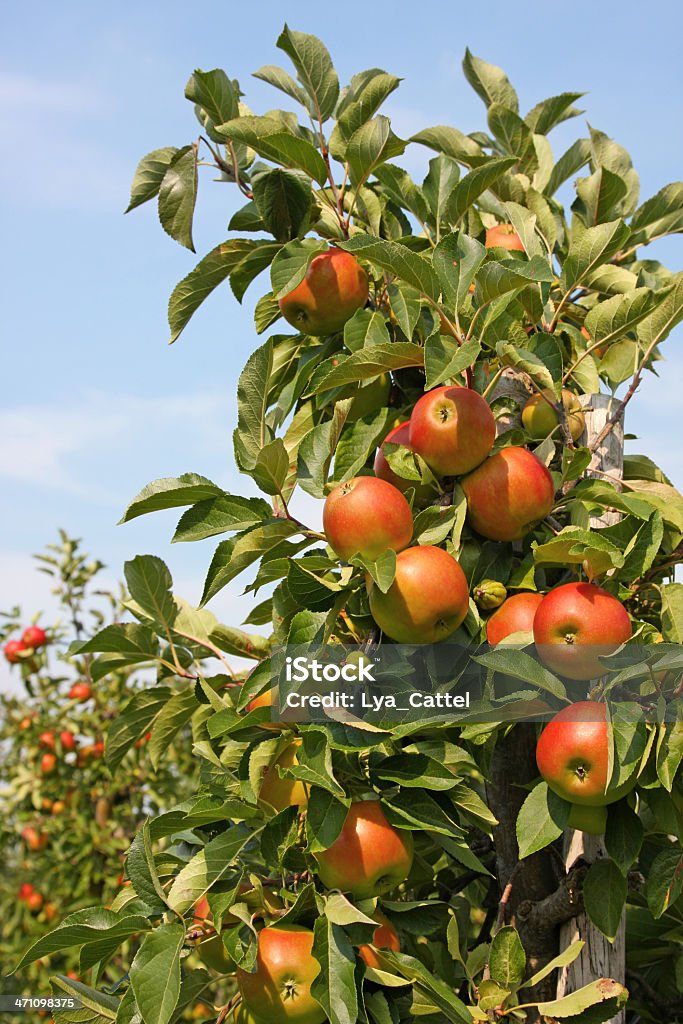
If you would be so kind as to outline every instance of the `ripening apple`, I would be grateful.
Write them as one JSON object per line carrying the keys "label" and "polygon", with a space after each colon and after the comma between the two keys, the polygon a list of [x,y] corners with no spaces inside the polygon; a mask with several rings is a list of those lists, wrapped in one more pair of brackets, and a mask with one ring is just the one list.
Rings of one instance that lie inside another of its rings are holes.
{"label": "ripening apple", "polygon": [[18,894],[18,900],[24,901],[34,892],[34,888],[31,883],[23,883],[20,887]]}
{"label": "ripening apple", "polygon": [[298,764],[297,751],[303,741],[298,737],[289,744],[276,760],[265,770],[258,797],[259,803],[267,805],[279,812],[290,806],[304,807],[308,804],[309,794],[309,788],[307,784],[299,780],[290,778],[282,778],[277,771],[278,767],[285,769]]}
{"label": "ripening apple", "polygon": [[33,891],[27,896],[25,901],[28,908],[32,913],[38,913],[42,908],[44,900],[42,894],[36,891]]}
{"label": "ripening apple", "polygon": [[73,733],[67,730],[60,731],[59,737],[62,748],[66,751],[73,751],[76,747],[76,739]]}
{"label": "ripening apple", "polygon": [[594,701],[583,701],[565,707],[555,715],[542,731],[536,747],[536,758],[539,771],[550,788],[558,795],[574,804],[598,807],[613,803],[632,789],[635,784],[635,773],[624,783],[608,791],[609,752],[612,739],[612,727],[607,724],[605,704]]}
{"label": "ripening apple", "polygon": [[29,849],[34,852],[40,851],[45,848],[49,840],[47,832],[42,831],[39,833],[33,826],[25,826],[20,835]]}
{"label": "ripening apple", "polygon": [[19,663],[22,659],[22,655],[26,652],[27,646],[22,640],[11,640],[4,646],[4,654],[7,661],[11,664]]}
{"label": "ripening apple", "polygon": [[554,485],[552,476],[544,464],[526,449],[518,447],[506,447],[495,453],[464,479],[462,485],[467,501],[469,523],[480,535],[490,540],[509,541],[521,539],[549,514],[554,504]]}
{"label": "ripening apple", "polygon": [[47,641],[47,634],[41,627],[34,625],[25,629],[22,635],[22,641],[26,647],[35,649],[44,646]]}
{"label": "ripening apple", "polygon": [[320,879],[327,888],[350,893],[354,899],[365,899],[383,895],[395,888],[408,877],[413,863],[413,840],[410,832],[396,829],[388,821],[378,799],[355,801],[351,804],[341,833],[328,849],[314,854]]}
{"label": "ripening apple", "polygon": [[56,816],[61,815],[66,808],[65,801],[57,800],[52,803],[51,808],[51,813]]}
{"label": "ripening apple", "polygon": [[38,742],[40,746],[50,749],[55,749],[55,732],[47,730],[41,733],[38,738]]}
{"label": "ripening apple", "polygon": [[419,399],[410,417],[409,438],[410,447],[421,456],[435,474],[441,476],[457,476],[467,473],[483,461],[492,448],[496,432],[495,420],[489,405],[483,397],[471,388],[454,386],[442,386],[428,392]]}
{"label": "ripening apple", "polygon": [[509,250],[524,251],[524,247],[520,238],[512,224],[508,223],[502,223],[486,230],[485,246],[488,248],[503,248]]}
{"label": "ripening apple", "polygon": [[[245,707],[245,713],[249,713],[259,708],[266,707],[272,709],[278,699],[277,691],[275,687],[271,687],[252,698]],[[285,727],[285,723],[276,721],[261,723],[259,727],[265,729],[279,731]]]}
{"label": "ripening apple", "polygon": [[632,636],[632,629],[629,615],[621,602],[603,589],[593,584],[576,582],[562,585],[549,592],[539,606],[534,620],[533,631],[538,656],[547,667],[565,677],[578,680],[588,680],[604,675],[606,670],[598,658],[612,654]]}
{"label": "ripening apple", "polygon": [[311,993],[311,985],[320,972],[320,964],[312,957],[313,931],[299,925],[289,924],[278,927],[266,927],[259,932],[257,957],[254,972],[249,972],[237,967],[237,980],[244,1003],[257,1018],[269,1024],[322,1024],[327,1018],[325,1011]]}
{"label": "ripening apple", "polygon": [[91,698],[92,692],[90,685],[86,682],[78,682],[73,684],[68,693],[68,698],[84,702]]}
{"label": "ripening apple", "polygon": [[536,612],[545,595],[529,592],[521,592],[510,597],[498,608],[488,620],[486,624],[487,641],[492,646],[504,642],[507,637],[517,632],[531,632]]}
{"label": "ripening apple", "polygon": [[352,254],[336,249],[331,249],[313,258],[303,280],[297,287],[277,303],[286,321],[303,334],[320,336],[332,334],[340,330],[355,312],[366,304],[368,297],[368,276]]}
{"label": "ripening apple", "polygon": [[415,490],[415,500],[421,503],[429,499],[434,493],[433,488],[426,484],[422,484],[420,480],[403,478],[397,475],[391,467],[383,451],[384,443],[400,445],[412,451],[409,438],[410,421],[405,421],[392,429],[385,438],[377,452],[373,467],[375,476],[391,484],[403,493],[411,488]]}
{"label": "ripening apple", "polygon": [[46,753],[41,757],[40,766],[41,772],[46,775],[51,774],[55,771],[57,764],[57,759],[54,753]]}
{"label": "ripening apple", "polygon": [[[559,425],[559,418],[555,405],[557,400],[552,389],[546,389],[531,397],[525,405],[522,411],[522,423],[531,438],[537,440],[547,437]],[[562,389],[562,401],[565,411],[567,424],[572,440],[576,442],[585,430],[585,417],[578,397],[572,392],[567,389]]]}
{"label": "ripening apple", "polygon": [[466,617],[469,607],[469,590],[466,578],[456,559],[443,549],[431,546],[415,546],[400,552],[397,557],[395,578],[388,591],[383,594],[370,578],[368,585],[370,611],[375,621],[385,634],[398,643],[411,644],[437,643],[446,639],[457,630]]}
{"label": "ripening apple", "polygon": [[606,806],[595,807],[576,804],[572,804],[568,822],[568,827],[577,831],[581,831],[593,835],[603,835],[606,829],[608,813]]}
{"label": "ripening apple", "polygon": [[401,948],[399,937],[394,925],[381,911],[377,910],[372,914],[372,918],[379,923],[373,934],[372,944],[361,944],[358,948],[359,957],[371,968],[381,968],[381,957],[377,950],[388,949],[399,952]]}
{"label": "ripening apple", "polygon": [[323,529],[329,545],[341,559],[348,560],[355,554],[359,554],[368,561],[375,561],[388,549],[402,551],[412,540],[413,522],[410,506],[401,492],[386,481],[371,477],[356,477],[337,486],[326,498],[323,513]]}

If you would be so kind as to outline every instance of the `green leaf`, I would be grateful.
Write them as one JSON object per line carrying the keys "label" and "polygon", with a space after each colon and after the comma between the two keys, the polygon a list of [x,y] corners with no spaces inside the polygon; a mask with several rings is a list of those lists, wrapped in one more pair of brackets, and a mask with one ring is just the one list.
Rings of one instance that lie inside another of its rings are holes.
{"label": "green leaf", "polygon": [[340,244],[341,248],[374,263],[416,289],[434,301],[438,301],[440,290],[439,281],[430,263],[400,243],[388,241],[369,235],[360,234]]}
{"label": "green leaf", "polygon": [[167,687],[150,687],[133,695],[117,718],[111,725],[108,732],[105,752],[107,764],[112,771],[116,770],[128,750],[149,731],[156,717],[172,697],[172,691]]}
{"label": "green leaf", "polygon": [[261,490],[270,495],[277,495],[282,494],[289,471],[290,465],[289,455],[282,439],[277,438],[261,449],[251,472],[252,477]]}
{"label": "green leaf", "polygon": [[426,388],[430,389],[452,378],[456,378],[467,368],[473,365],[481,350],[481,343],[478,339],[473,337],[458,346],[454,339],[448,335],[434,334],[427,339],[424,350],[424,358],[426,378]]}
{"label": "green leaf", "polygon": [[156,196],[159,191],[163,179],[170,164],[179,150],[175,147],[165,147],[152,151],[142,158],[138,164],[132,181],[130,201],[125,211],[127,213]]}
{"label": "green leaf", "polygon": [[631,808],[625,800],[621,800],[609,807],[607,825],[605,835],[605,847],[611,859],[625,876],[638,857],[644,836],[644,829],[639,817]]}
{"label": "green leaf", "polygon": [[557,799],[545,782],[539,782],[525,799],[517,818],[516,831],[519,848],[519,856],[521,860],[546,847],[560,836],[567,823],[570,809],[568,804]]}
{"label": "green leaf", "polygon": [[343,588],[337,579],[327,578],[309,569],[305,562],[312,560],[290,560],[287,580],[290,593],[295,602],[302,608],[317,611],[328,610],[334,606],[338,595]]}
{"label": "green leaf", "polygon": [[272,516],[272,510],[269,504],[260,498],[247,498],[224,493],[197,502],[183,514],[178,523],[173,539],[173,543],[196,541],[227,532],[236,532],[251,528]]}
{"label": "green leaf", "polygon": [[562,1020],[574,1017],[593,1006],[615,1000],[618,1006],[622,1006],[628,998],[628,991],[617,981],[605,978],[594,981],[569,995],[556,1000],[539,1003],[537,1007],[539,1013],[552,1017],[557,1017]]}
{"label": "green leaf", "polygon": [[431,831],[458,838],[462,835],[462,829],[452,816],[425,790],[408,788],[383,801],[383,808],[388,820],[397,827],[415,831]]}
{"label": "green leaf", "polygon": [[120,1008],[123,1002],[117,998],[107,994],[99,992],[92,988],[68,977],[58,975],[50,978],[53,995],[59,998],[70,997],[78,1001],[79,1009],[63,1010],[56,1009],[52,1011],[55,1024],[75,1024],[82,1019],[83,1009],[87,1010],[90,1024],[104,1024],[108,1021],[117,1021],[121,1024],[127,1024],[126,1020],[121,1015]]}
{"label": "green leaf", "polygon": [[573,107],[573,103],[582,97],[585,93],[562,93],[542,101],[532,108],[526,116],[525,121],[534,133],[546,135],[556,126],[566,120],[579,115],[582,111],[577,110]]}
{"label": "green leaf", "polygon": [[589,139],[579,139],[571,145],[567,151],[558,159],[551,173],[550,178],[543,190],[544,195],[553,196],[563,183],[589,162],[591,154],[591,147]]}
{"label": "green leaf", "polygon": [[332,457],[337,447],[353,398],[336,402],[332,420],[319,424],[306,434],[298,450],[297,463],[298,482],[303,490],[315,497],[322,499]]}
{"label": "green leaf", "polygon": [[72,644],[68,651],[70,655],[89,653],[108,653],[117,654],[116,667],[154,660],[158,657],[159,644],[156,636],[150,628],[136,623],[116,623],[108,626],[85,642]]}
{"label": "green leaf", "polygon": [[107,941],[120,943],[126,940],[135,932],[146,932],[150,925],[146,917],[139,915],[131,915],[124,912],[118,913],[95,907],[80,910],[66,917],[58,927],[32,944],[24,954],[15,969],[15,973],[26,965],[65,949]]}
{"label": "green leaf", "polygon": [[160,186],[158,200],[158,213],[162,227],[172,238],[191,251],[195,251],[192,236],[192,225],[197,192],[197,153],[195,147],[187,146],[177,151],[170,162]]}
{"label": "green leaf", "polygon": [[233,239],[220,244],[205,256],[190,273],[177,284],[170,297],[168,308],[168,320],[171,331],[170,343],[174,342],[182,332],[195,312],[211,292],[229,276],[255,248],[255,243],[246,239]]}
{"label": "green leaf", "polygon": [[373,562],[356,555],[350,559],[351,564],[362,567],[371,577],[375,584],[382,593],[387,593],[394,581],[396,573],[396,553],[391,549],[387,549]]}
{"label": "green leaf", "polygon": [[469,1011],[458,997],[454,995],[451,986],[436,976],[429,967],[425,965],[415,958],[406,954],[386,951],[383,952],[391,966],[405,978],[412,983],[414,993],[427,995],[431,1004],[442,1010],[448,1022],[460,1022],[460,1024],[471,1024],[472,1018]]}
{"label": "green leaf", "polygon": [[662,603],[662,631],[667,642],[683,643],[683,583],[671,583],[662,587],[660,591]]}
{"label": "green leaf", "polygon": [[437,761],[424,754],[408,754],[404,753],[386,757],[373,767],[372,774],[378,778],[396,783],[404,787],[413,788],[417,787],[429,789],[433,791],[440,791],[453,789],[458,780],[448,769]]}
{"label": "green leaf", "polygon": [[526,955],[517,930],[513,927],[506,926],[501,928],[495,935],[490,948],[489,963],[491,978],[496,982],[507,989],[514,989],[523,979],[526,966]]}
{"label": "green leaf", "polygon": [[607,221],[617,215],[621,209],[622,201],[627,192],[627,186],[625,180],[604,167],[599,167],[591,176],[577,180],[575,186],[577,193],[577,198],[572,206],[573,211],[580,217],[586,226],[592,226]]}
{"label": "green leaf", "polygon": [[307,96],[305,92],[296,82],[288,72],[278,66],[272,65],[264,65],[260,69],[253,73],[253,77],[264,81],[283,92],[308,109],[309,104]]}
{"label": "green leaf", "polygon": [[381,114],[360,126],[349,140],[346,150],[346,158],[350,168],[352,181],[357,186],[366,180],[378,166],[403,152],[405,148],[405,142],[392,133],[390,120]]}
{"label": "green leaf", "polygon": [[344,327],[344,345],[351,352],[355,352],[359,349],[381,343],[389,343],[390,339],[384,315],[378,312],[367,309],[358,309]]}
{"label": "green leaf", "polygon": [[629,230],[622,220],[617,220],[575,232],[570,242],[569,252],[563,267],[561,283],[565,291],[571,291],[584,281],[592,271],[604,264],[622,248],[629,235]]}
{"label": "green leaf", "polygon": [[258,240],[253,250],[244,257],[230,274],[230,286],[237,300],[241,303],[245,293],[250,284],[268,267],[281,248],[281,243],[270,243],[264,240]]}
{"label": "green leaf", "polygon": [[630,331],[646,317],[658,301],[658,296],[648,288],[639,288],[624,294],[616,295],[594,306],[587,315],[584,324],[590,336],[591,344],[595,343],[610,344]]}
{"label": "green leaf", "polygon": [[[168,753],[170,745],[184,726],[188,724],[197,709],[198,705],[194,687],[190,687],[185,690],[174,693],[161,709],[154,721],[154,730],[147,749],[154,769],[157,769],[163,757]],[[111,742],[111,731],[109,732],[108,748]],[[234,653],[243,654],[243,651],[238,649]]]}
{"label": "green leaf", "polygon": [[509,292],[515,291],[534,283],[549,283],[554,280],[554,276],[546,258],[535,255],[530,261],[514,259],[486,262],[479,272],[476,285],[476,296],[478,301],[486,303]]}
{"label": "green leaf", "polygon": [[474,656],[474,660],[488,668],[503,675],[529,683],[542,691],[548,692],[560,699],[566,699],[566,691],[563,684],[548,670],[543,667],[538,660],[524,651],[513,649],[505,650],[503,645],[482,655]]}
{"label": "green leaf", "polygon": [[297,168],[321,185],[327,181],[327,168],[319,151],[308,141],[283,130],[283,122],[276,117],[241,116],[217,126],[217,134],[224,138],[242,142],[257,152],[260,156],[289,168]]}
{"label": "green leaf", "polygon": [[487,158],[479,144],[457,129],[449,126],[440,125],[425,129],[412,136],[409,141],[423,144],[466,166],[475,166]]}
{"label": "green leaf", "polygon": [[184,474],[177,478],[161,478],[145,486],[128,507],[119,523],[120,525],[137,517],[151,512],[193,504],[223,494],[221,488],[205,477],[195,474]]}
{"label": "green leaf", "polygon": [[601,575],[611,568],[619,568],[623,563],[623,556],[617,547],[599,533],[571,526],[565,528],[549,541],[535,548],[534,557],[537,566],[554,565],[582,564],[586,560],[590,562],[594,575]]}
{"label": "green leaf", "polygon": [[314,786],[311,790],[307,811],[306,820],[307,846],[310,852],[315,853],[328,849],[335,841],[341,832],[348,812],[347,804],[342,802],[337,795],[325,789]]}
{"label": "green leaf", "polygon": [[500,144],[504,151],[516,157],[519,164],[526,170],[534,169],[537,164],[537,160],[533,134],[527,123],[521,119],[517,112],[500,103],[494,103],[489,107],[488,116],[488,124],[493,135]]}
{"label": "green leaf", "polygon": [[166,908],[166,900],[165,893],[159,879],[155,865],[149,823],[145,822],[137,833],[128,852],[126,860],[126,870],[133,884],[136,894],[151,907],[160,906],[164,913]]}
{"label": "green leaf", "polygon": [[553,377],[545,362],[533,353],[511,342],[501,341],[496,344],[496,353],[502,365],[512,366],[528,374],[542,388],[553,388]]}
{"label": "green leaf", "polygon": [[238,423],[234,437],[239,466],[250,471],[256,463],[259,453],[273,438],[272,431],[266,420],[274,361],[273,352],[273,340],[269,339],[266,343],[254,351],[249,358],[239,378],[237,393]]}
{"label": "green leaf", "polygon": [[631,232],[630,245],[639,244],[646,244],[654,239],[669,234],[683,231],[683,182],[676,182],[665,186],[636,210],[631,221]]}
{"label": "green leaf", "polygon": [[557,969],[568,966],[577,959],[585,945],[585,941],[581,940],[577,940],[570,945],[557,956],[526,981],[523,988],[536,986]]}
{"label": "green leaf", "polygon": [[274,520],[240,535],[233,539],[222,542],[215,551],[206,578],[200,606],[201,608],[233,579],[252,564],[284,540],[298,532],[299,528],[288,520]]}
{"label": "green leaf", "polygon": [[458,224],[470,206],[508,170],[517,162],[513,156],[493,159],[469,172],[453,189],[448,200],[446,214],[447,218],[451,224]]}
{"label": "green leaf", "polygon": [[313,981],[311,991],[313,998],[318,1000],[331,1024],[356,1024],[358,1017],[358,1002],[355,978],[355,970],[356,960],[353,949],[343,928],[333,923],[324,915],[315,920],[312,956],[321,965],[321,971]]}
{"label": "green leaf", "polygon": [[399,86],[402,79],[376,68],[366,80],[364,85],[351,101],[344,105],[343,109],[338,112],[337,125],[336,130],[346,144],[358,129],[375,115],[377,111],[391,93]]}
{"label": "green leaf", "polygon": [[210,641],[222,651],[229,654],[259,660],[267,656],[270,652],[270,644],[267,638],[254,634],[249,634],[241,630],[221,624],[218,624],[209,636]]}
{"label": "green leaf", "polygon": [[420,511],[415,518],[414,525],[414,541],[422,545],[439,545],[451,534],[456,525],[462,521],[466,513],[466,501],[460,487],[454,488],[453,504],[449,506],[432,505]]}
{"label": "green leaf", "polygon": [[375,175],[381,183],[383,192],[391,197],[397,205],[413,213],[419,220],[424,221],[428,219],[429,213],[427,201],[423,192],[415,183],[407,172],[401,168],[391,164],[386,163],[375,168]]}
{"label": "green leaf", "polygon": [[328,51],[322,42],[315,36],[290,30],[286,24],[275,45],[290,57],[296,69],[298,78],[311,100],[315,115],[323,122],[332,115],[339,96],[339,82]]}
{"label": "green leaf", "polygon": [[433,251],[432,262],[442,288],[444,303],[455,309],[459,306],[467,295],[469,289],[486,257],[486,248],[480,243],[463,232],[452,232],[441,239]]}
{"label": "green leaf", "polygon": [[204,848],[194,855],[176,875],[168,892],[168,907],[183,915],[214,883],[223,879],[231,866],[235,863],[244,847],[258,835],[258,831],[249,833],[242,825],[235,824],[209,841]]}
{"label": "green leaf", "polygon": [[396,342],[385,344],[374,344],[367,348],[360,349],[343,360],[315,385],[315,394],[340,386],[375,377],[384,372],[412,366],[422,366],[424,357],[424,351],[421,346],[412,343]]}
{"label": "green leaf", "polygon": [[651,864],[645,887],[645,894],[650,911],[656,919],[660,918],[678,899],[683,891],[683,851],[678,843],[660,852]]}
{"label": "green leaf", "polygon": [[196,69],[185,87],[185,97],[204,109],[215,126],[238,116],[239,112],[239,94],[233,83],[222,69],[216,69],[206,72]]}
{"label": "green leaf", "polygon": [[432,220],[438,229],[446,215],[447,203],[451,193],[460,178],[460,170],[456,161],[443,153],[429,161],[429,171],[423,182],[422,191],[429,205]]}
{"label": "green leaf", "polygon": [[142,1018],[146,1024],[168,1024],[175,1008],[180,992],[180,955],[185,939],[185,927],[180,924],[164,924],[152,933],[145,936],[130,969],[130,983]]}
{"label": "green leaf", "polygon": [[519,108],[518,96],[502,69],[475,56],[467,47],[462,64],[464,73],[467,81],[488,107],[495,103],[500,103],[516,112]]}
{"label": "green leaf", "polygon": [[133,601],[152,618],[155,624],[161,627],[164,633],[173,623],[178,613],[178,607],[171,592],[172,578],[169,569],[160,558],[150,555],[140,555],[125,563],[124,570],[128,590]]}
{"label": "green leaf", "polygon": [[638,325],[637,334],[639,341],[644,345],[658,344],[667,337],[670,332],[683,318],[683,271],[673,276],[673,287],[655,309]]}
{"label": "green leaf", "polygon": [[627,881],[616,864],[611,859],[601,859],[595,861],[590,867],[583,883],[583,894],[585,911],[595,926],[611,941],[615,938],[618,930],[627,894]]}
{"label": "green leaf", "polygon": [[662,517],[658,512],[654,512],[648,521],[643,524],[624,550],[624,563],[620,575],[625,580],[639,579],[652,565],[661,548],[664,534],[664,526]]}
{"label": "green leaf", "polygon": [[314,257],[327,250],[327,244],[317,239],[308,238],[301,240],[294,240],[282,248],[273,261],[271,268],[271,282],[275,299],[278,300],[285,297],[303,281],[309,266]]}
{"label": "green leaf", "polygon": [[312,197],[309,182],[301,172],[275,168],[258,175],[252,183],[254,201],[266,230],[273,234],[278,241],[285,242],[293,239],[306,230],[311,206]]}

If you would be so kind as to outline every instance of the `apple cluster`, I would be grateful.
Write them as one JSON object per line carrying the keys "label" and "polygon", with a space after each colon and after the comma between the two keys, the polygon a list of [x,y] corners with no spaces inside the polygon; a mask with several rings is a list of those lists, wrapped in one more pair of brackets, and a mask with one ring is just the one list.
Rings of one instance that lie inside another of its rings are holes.
{"label": "apple cluster", "polygon": [[11,664],[16,664],[30,658],[35,651],[45,646],[48,642],[48,636],[42,628],[33,624],[25,629],[20,639],[8,641],[4,648],[4,654],[7,661]]}

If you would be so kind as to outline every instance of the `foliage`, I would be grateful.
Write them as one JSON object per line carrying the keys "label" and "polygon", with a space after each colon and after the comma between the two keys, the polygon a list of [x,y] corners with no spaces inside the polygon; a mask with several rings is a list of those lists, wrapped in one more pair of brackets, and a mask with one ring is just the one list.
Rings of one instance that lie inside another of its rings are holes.
{"label": "foliage", "polygon": [[[110,906],[68,918],[26,953],[27,963],[51,951],[80,947],[86,963],[103,963],[133,933],[145,936],[115,999],[103,994],[98,966],[84,990],[93,1018],[167,1023],[201,997],[224,1020],[237,1004],[230,961],[251,970],[259,917],[315,926],[313,954],[322,969],[313,991],[332,1024],[441,1021],[570,1019],[576,1024],[611,1019],[628,995],[621,983],[599,978],[565,998],[554,999],[554,973],[582,951],[557,948],[557,925],[577,911],[577,903],[548,918],[557,903],[557,861],[570,806],[550,794],[528,756],[528,725],[438,722],[399,729],[328,721],[276,726],[267,707],[248,708],[250,698],[271,688],[274,649],[287,644],[387,645],[372,623],[365,587],[366,572],[384,592],[393,583],[396,559],[341,564],[320,534],[292,514],[295,490],[322,500],[333,485],[370,472],[377,445],[427,389],[446,382],[471,386],[489,400],[499,426],[496,447],[529,444],[514,396],[500,386],[514,378],[525,392],[619,393],[605,428],[588,445],[572,442],[560,401],[557,428],[532,449],[551,470],[556,492],[554,512],[513,545],[485,541],[468,525],[459,482],[434,479],[422,462],[388,450],[387,460],[402,476],[432,489],[434,503],[421,510],[417,487],[410,491],[419,543],[442,546],[457,557],[473,593],[484,579],[512,590],[546,590],[569,579],[596,579],[627,607],[644,658],[590,687],[590,697],[608,700],[614,721],[613,777],[637,776],[637,795],[610,806],[605,842],[608,855],[579,880],[579,898],[595,926],[612,938],[628,904],[631,1006],[642,1020],[680,1020],[681,867],[682,723],[674,721],[680,689],[683,588],[672,579],[681,557],[683,498],[645,454],[625,459],[623,486],[603,474],[586,476],[591,458],[625,413],[644,372],[655,371],[661,345],[683,317],[683,277],[640,253],[654,239],[683,230],[683,184],[672,184],[641,204],[637,174],[625,149],[593,127],[556,160],[547,135],[576,114],[577,92],[550,97],[522,117],[516,92],[501,70],[466,52],[463,72],[486,106],[487,130],[468,133],[437,125],[400,140],[379,110],[400,79],[377,68],[361,72],[342,90],[330,56],[319,39],[285,28],[278,42],[297,74],[269,65],[255,74],[287,95],[289,108],[256,116],[243,104],[240,85],[221,70],[193,72],[185,91],[202,126],[197,141],[144,156],[135,174],[129,209],[156,198],[163,230],[194,252],[192,225],[201,167],[208,163],[247,200],[231,219],[230,231],[175,288],[168,303],[172,342],[211,292],[228,280],[238,302],[267,269],[271,278],[255,308],[255,332],[265,335],[280,318],[279,301],[302,282],[314,258],[332,245],[355,255],[370,277],[370,302],[329,338],[271,332],[247,360],[237,391],[236,463],[266,497],[242,498],[193,473],[153,482],[131,502],[123,521],[161,509],[183,508],[174,540],[197,541],[222,535],[208,568],[201,609],[190,608],[173,595],[170,573],[160,559],[140,555],[125,567],[133,621],[111,625],[72,649],[101,681],[113,669],[156,666],[157,684],[134,696],[108,733],[108,763],[122,764],[134,742],[153,725],[153,762],[160,765],[176,729],[191,718],[203,785],[198,796],[153,819],[137,833],[126,862],[131,884]],[[371,940],[376,900],[355,902],[320,885],[315,857],[339,836],[351,798],[370,792],[380,797],[388,822],[414,836],[416,856],[409,878],[381,905],[400,933],[401,950],[383,952],[380,969],[363,965],[356,947]],[[503,676],[520,684],[515,700],[568,698],[564,683],[518,648],[480,653],[492,686]],[[269,636],[220,625],[203,605],[245,571],[248,592],[261,595],[247,622]],[[279,778],[305,784],[307,804],[274,809],[259,798],[267,768]],[[357,419],[349,414],[356,387],[391,374],[389,403]],[[226,952],[228,982],[197,968],[192,945],[217,935]],[[485,638],[485,614],[474,601],[454,641],[475,648]],[[399,164],[409,144],[433,150],[426,178],[418,184]],[[509,222],[523,246],[516,252],[485,244],[488,228]],[[246,688],[230,673],[226,659],[239,654],[257,663]],[[502,801],[497,781],[504,756],[517,784]],[[206,893],[212,917],[209,926],[196,924],[194,906]],[[273,768],[297,737],[296,763]],[[595,519],[615,509],[619,520],[596,532]],[[517,927],[505,924],[509,901]],[[59,978],[56,991],[77,991]]]}

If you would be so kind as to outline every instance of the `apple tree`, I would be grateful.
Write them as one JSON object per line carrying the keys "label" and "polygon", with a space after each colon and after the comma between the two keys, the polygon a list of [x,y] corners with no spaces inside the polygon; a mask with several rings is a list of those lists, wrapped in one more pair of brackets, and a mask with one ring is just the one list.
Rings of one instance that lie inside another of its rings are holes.
{"label": "apple tree", "polygon": [[[219,1022],[333,1024],[427,1021],[683,1021],[683,915],[681,658],[683,587],[673,577],[682,557],[683,499],[648,453],[624,455],[624,426],[643,375],[657,372],[663,342],[683,317],[683,276],[647,255],[650,242],[683,229],[683,183],[668,184],[641,202],[637,173],[626,149],[592,126],[556,158],[549,137],[556,126],[578,116],[576,91],[543,99],[524,115],[506,73],[466,51],[462,71],[485,105],[485,125],[471,134],[440,124],[399,139],[381,108],[401,80],[378,67],[358,72],[343,89],[324,43],[286,26],[277,42],[292,71],[268,64],[254,74],[277,89],[286,108],[253,114],[237,81],[220,69],[193,72],[184,90],[201,127],[187,144],[153,150],[137,166],[128,210],[155,199],[163,230],[193,252],[192,217],[206,164],[237,200],[226,237],[171,292],[168,324],[175,343],[208,295],[227,282],[237,302],[256,288],[254,347],[237,385],[234,456],[248,495],[228,493],[198,472],[153,481],[133,500],[123,518],[181,508],[175,541],[218,538],[197,610],[177,599],[165,564],[141,555],[126,567],[132,617],[73,647],[103,679],[110,668],[156,666],[157,681],[122,707],[106,752],[116,763],[145,731],[190,712],[201,788],[177,807],[146,822],[129,847],[126,885],[106,911],[95,906],[63,922],[24,953],[23,965],[53,950],[78,947],[88,984],[54,978],[55,992],[81,995],[93,1019],[169,1024],[201,998]],[[484,679],[469,714],[291,713],[282,700],[283,652],[315,651],[358,673],[366,661],[391,665],[401,694],[454,692],[471,663]],[[221,625],[206,606],[239,576],[255,601],[245,628]],[[107,962],[132,935],[139,937],[114,993],[101,984]],[[415,181],[400,162],[408,147],[426,155],[425,177]],[[536,743],[549,717],[563,743]],[[573,727],[589,708],[589,742]],[[420,661],[422,682],[411,690],[409,669]]]}

